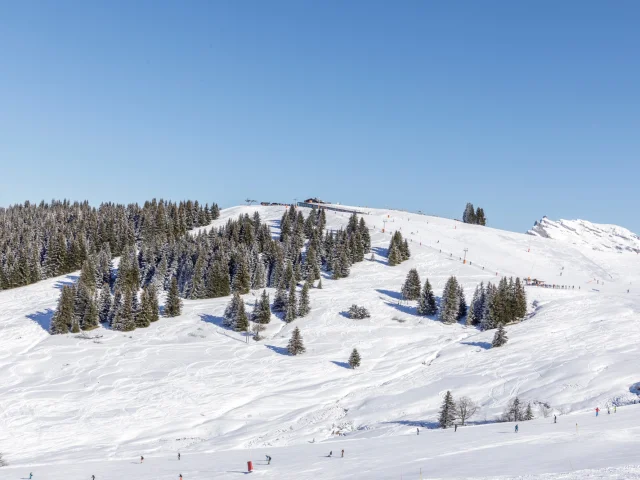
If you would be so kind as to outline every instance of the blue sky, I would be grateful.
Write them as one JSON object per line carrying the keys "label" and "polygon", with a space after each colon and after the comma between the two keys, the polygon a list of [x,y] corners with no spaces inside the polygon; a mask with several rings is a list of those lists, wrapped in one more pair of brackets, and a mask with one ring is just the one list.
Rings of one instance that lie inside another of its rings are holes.
{"label": "blue sky", "polygon": [[460,217],[467,200],[484,207],[491,226],[522,232],[543,216],[622,224],[640,234],[638,182],[640,139],[640,2],[568,1],[415,1],[126,1],[7,1],[0,3],[0,205],[55,198],[126,202],[152,198],[191,199],[231,206],[248,198],[281,202],[311,196],[343,203],[419,210],[444,216]]}

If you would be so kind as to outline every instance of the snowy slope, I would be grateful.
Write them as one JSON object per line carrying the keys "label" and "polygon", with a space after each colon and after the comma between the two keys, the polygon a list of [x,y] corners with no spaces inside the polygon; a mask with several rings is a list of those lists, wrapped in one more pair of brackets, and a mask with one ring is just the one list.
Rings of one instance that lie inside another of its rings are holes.
{"label": "snowy slope", "polygon": [[527,233],[537,236],[559,240],[601,251],[611,251],[640,253],[640,237],[627,229],[616,225],[605,225],[592,223],[584,220],[564,220],[554,221],[544,217],[535,224]]}
{"label": "snowy slope", "polygon": [[[323,278],[324,289],[311,291],[312,314],[288,326],[274,317],[262,342],[246,342],[244,337],[221,327],[221,317],[228,299],[185,301],[184,315],[126,334],[100,328],[84,338],[73,335],[51,337],[46,331],[62,283],[75,280],[72,275],[0,293],[0,449],[13,465],[47,464],[47,472],[64,472],[68,465],[90,460],[105,471],[130,473],[130,459],[143,454],[148,458],[172,457],[177,450],[199,459],[195,469],[204,469],[212,451],[286,447],[281,451],[317,463],[308,441],[324,453],[338,437],[363,452],[348,472],[314,476],[313,470],[298,478],[359,478],[358,471],[372,461],[365,452],[393,443],[402,461],[382,455],[378,478],[390,478],[397,465],[426,454],[424,449],[412,450],[402,443],[404,435],[434,424],[444,391],[470,396],[482,405],[476,421],[492,421],[516,393],[526,401],[549,403],[561,417],[614,402],[628,403],[638,398],[634,385],[640,383],[639,339],[640,335],[639,256],[626,250],[612,252],[578,245],[409,213],[368,209],[375,260],[354,265],[350,278],[335,281]],[[460,325],[446,326],[435,320],[415,316],[415,304],[399,304],[401,283],[411,267],[417,268],[423,281],[428,276],[439,296],[448,276],[454,273],[464,286],[468,301],[477,283],[512,274],[575,287],[570,290],[527,288],[532,318],[508,329],[510,341],[503,349],[487,350],[493,334]],[[385,255],[391,232],[397,229],[411,240],[412,259],[396,267],[387,267]],[[214,225],[256,210],[271,224],[275,235],[284,207],[249,207],[226,208]],[[625,465],[635,462],[628,456],[595,464],[584,454],[584,462],[570,468],[551,462],[543,469],[524,466],[524,473],[541,473]],[[300,326],[308,352],[299,358],[283,354],[293,327]],[[239,469],[246,452],[215,454],[216,469]],[[353,303],[365,304],[373,314],[369,320],[352,321],[341,314]],[[469,472],[455,469],[459,476],[517,475],[495,464]],[[352,371],[344,366],[352,347],[357,347],[363,358],[362,368]],[[348,214],[328,212],[328,229],[345,226]],[[423,435],[429,449],[440,448],[440,432],[430,431]],[[149,470],[148,478],[177,478],[176,472]],[[541,433],[533,442],[553,447],[554,437]],[[444,478],[457,460],[453,458],[435,473]],[[507,427],[495,425],[468,429],[498,433]],[[637,408],[627,407],[635,413],[627,428],[640,426]],[[522,455],[520,441],[510,439],[513,455]],[[482,451],[485,434],[478,434],[475,448]],[[503,440],[493,439],[485,448],[496,448]],[[244,297],[251,307],[256,291]],[[594,434],[592,448],[603,447]],[[49,463],[65,463],[56,471]]]}

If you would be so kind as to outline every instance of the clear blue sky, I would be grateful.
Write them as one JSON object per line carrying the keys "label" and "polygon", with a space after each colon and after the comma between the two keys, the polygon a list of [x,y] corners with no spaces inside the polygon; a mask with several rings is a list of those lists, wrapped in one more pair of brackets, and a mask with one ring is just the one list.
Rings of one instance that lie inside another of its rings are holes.
{"label": "clear blue sky", "polygon": [[467,200],[485,208],[490,225],[522,232],[543,216],[622,224],[640,234],[638,179],[640,167],[640,2],[634,1],[287,1],[1,1],[0,5],[0,205],[56,198],[127,202],[152,198],[193,199],[230,206],[248,198],[281,202],[311,196],[344,203],[421,210],[439,215],[460,217]]}

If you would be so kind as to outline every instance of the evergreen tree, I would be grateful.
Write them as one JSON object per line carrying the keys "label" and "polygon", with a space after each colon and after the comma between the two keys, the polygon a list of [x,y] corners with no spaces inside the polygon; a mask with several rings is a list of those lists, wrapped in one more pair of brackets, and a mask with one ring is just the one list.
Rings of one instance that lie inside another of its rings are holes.
{"label": "evergreen tree", "polygon": [[276,291],[272,308],[274,312],[285,312],[289,303],[288,300],[288,296],[283,284],[281,284]]}
{"label": "evergreen tree", "polygon": [[164,311],[166,317],[171,317],[180,316],[182,307],[182,302],[179,296],[178,286],[176,277],[174,276],[171,281],[171,285],[167,295]]}
{"label": "evergreen tree", "polygon": [[361,358],[356,348],[354,348],[348,360],[348,362],[351,368],[354,369],[360,366]]}
{"label": "evergreen tree", "polygon": [[477,223],[476,216],[473,205],[471,203],[467,203],[466,207],[463,214],[462,219],[463,222],[469,224],[475,224]]}
{"label": "evergreen tree", "polygon": [[410,251],[407,238],[406,240],[405,238],[404,240],[400,246],[400,252],[402,257],[402,261],[410,259]]}
{"label": "evergreen tree", "polygon": [[482,318],[482,314],[484,309],[484,286],[482,282],[476,286],[468,312],[467,317],[467,325],[471,325],[473,326],[477,325],[481,322]]}
{"label": "evergreen tree", "polygon": [[522,409],[522,405],[518,397],[513,398],[515,399],[511,399],[504,413],[504,420],[514,422],[522,421],[524,418],[524,414]]}
{"label": "evergreen tree", "polygon": [[212,265],[210,269],[210,273],[208,278],[207,295],[208,298],[215,298],[227,296],[231,294],[231,290],[229,276],[229,270],[228,265],[225,260],[219,257]]}
{"label": "evergreen tree", "polygon": [[159,304],[157,292],[155,285],[151,284],[146,288],[147,301],[150,307],[149,310],[149,321],[154,322],[159,320]]}
{"label": "evergreen tree", "polygon": [[459,290],[459,286],[456,278],[452,276],[449,279],[446,284],[443,292],[440,313],[440,317],[443,323],[451,324],[457,322],[460,307]]}
{"label": "evergreen tree", "polygon": [[295,283],[292,283],[288,294],[288,300],[284,318],[285,322],[289,323],[293,321],[297,316],[297,307],[298,309],[296,294],[296,288]]}
{"label": "evergreen tree", "polygon": [[486,226],[486,219],[484,211],[482,208],[478,207],[476,211],[476,223],[479,225]]}
{"label": "evergreen tree", "polygon": [[506,344],[508,340],[508,338],[505,330],[503,325],[501,324],[500,324],[494,336],[492,343],[492,347],[500,347]]}
{"label": "evergreen tree", "polygon": [[299,317],[305,317],[310,311],[309,290],[310,286],[310,282],[308,281],[303,285],[298,302],[298,306],[297,313]]}
{"label": "evergreen tree", "polygon": [[234,326],[235,331],[248,331],[249,325],[248,317],[245,310],[244,302],[241,300],[238,306],[239,307],[236,313],[235,319]]}
{"label": "evergreen tree", "polygon": [[134,302],[133,299],[134,293],[130,288],[126,288],[123,293],[122,297],[123,299],[116,312],[112,324],[112,329],[119,331],[131,331],[136,328],[133,307]]}
{"label": "evergreen tree", "polygon": [[515,299],[514,314],[517,321],[524,319],[527,313],[527,305],[526,294],[523,283],[521,282],[520,278],[516,278],[515,283]]}
{"label": "evergreen tree", "polygon": [[454,401],[453,397],[450,391],[447,391],[442,404],[439,415],[439,424],[441,428],[445,429],[449,427],[453,426],[456,418],[456,405]]}
{"label": "evergreen tree", "polygon": [[392,243],[392,244],[389,249],[388,258],[388,265],[391,266],[395,266],[401,263],[402,259],[401,255],[395,243]]}
{"label": "evergreen tree", "polygon": [[288,344],[288,351],[290,355],[298,355],[303,353],[307,350],[304,346],[302,337],[300,331],[297,326],[292,333],[292,335]]}
{"label": "evergreen tree", "polygon": [[79,283],[83,285],[88,288],[91,295],[95,294],[96,286],[96,281],[97,271],[93,259],[89,258],[83,262],[79,280],[78,284]]}
{"label": "evergreen tree", "polygon": [[402,295],[405,300],[419,300],[421,293],[421,284],[419,276],[417,270],[413,267],[408,273],[404,284],[402,288]]}
{"label": "evergreen tree", "polygon": [[108,323],[109,321],[111,308],[112,304],[112,300],[109,286],[106,282],[102,284],[98,305],[99,318],[101,323]]}
{"label": "evergreen tree", "polygon": [[528,421],[533,420],[534,418],[533,411],[532,413],[531,403],[528,403],[527,406],[523,419],[523,420]]}
{"label": "evergreen tree", "polygon": [[251,278],[250,273],[246,259],[242,256],[240,256],[240,259],[237,265],[235,274],[234,274],[231,288],[234,293],[246,294],[249,293],[251,284]]}
{"label": "evergreen tree", "polygon": [[71,333],[78,333],[80,332],[80,328],[77,320],[74,316],[74,318],[72,322]]}
{"label": "evergreen tree", "polygon": [[261,324],[266,324],[270,323],[271,317],[271,312],[270,308],[269,297],[265,289],[263,292],[260,300],[258,303],[257,311],[255,311],[254,316],[254,322]]}
{"label": "evergreen tree", "polygon": [[89,301],[82,320],[81,327],[84,330],[90,330],[98,327],[100,321],[98,309],[95,301],[93,297],[90,297]]}
{"label": "evergreen tree", "polygon": [[434,294],[430,283],[428,279],[425,282],[418,304],[417,313],[424,316],[431,316],[436,315],[438,311],[437,306],[436,299]]}
{"label": "evergreen tree", "polygon": [[463,318],[467,315],[467,308],[466,301],[464,293],[464,291],[461,285],[460,284],[458,289],[459,305],[459,312],[458,310],[457,320],[461,320]]}
{"label": "evergreen tree", "polygon": [[74,311],[74,302],[75,292],[73,286],[65,285],[58,300],[58,305],[52,317],[50,328],[51,334],[64,334],[68,333],[73,323]]}
{"label": "evergreen tree", "polygon": [[238,312],[243,304],[243,301],[239,294],[240,293],[235,292],[232,297],[224,312],[223,317],[224,319],[223,324],[228,327],[234,329],[236,328],[236,321],[238,314]]}

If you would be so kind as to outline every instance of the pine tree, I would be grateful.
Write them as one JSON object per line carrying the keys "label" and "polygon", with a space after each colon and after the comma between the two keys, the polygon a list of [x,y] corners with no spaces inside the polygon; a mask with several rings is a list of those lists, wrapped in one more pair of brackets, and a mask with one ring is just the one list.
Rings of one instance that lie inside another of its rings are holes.
{"label": "pine tree", "polygon": [[149,287],[145,287],[142,292],[141,301],[139,311],[135,318],[136,328],[145,328],[149,326],[152,320],[151,319],[153,314],[152,311],[151,299],[149,297]]}
{"label": "pine tree", "polygon": [[439,419],[439,424],[441,428],[445,429],[449,427],[453,426],[456,416],[456,406],[452,395],[450,391],[447,391],[445,396],[440,410]]}
{"label": "pine tree", "polygon": [[292,335],[288,344],[288,351],[290,355],[298,355],[303,353],[307,350],[304,346],[302,337],[300,331],[297,326],[292,333]]}
{"label": "pine tree", "polygon": [[476,223],[479,225],[486,226],[486,219],[484,211],[482,208],[478,207],[476,211]]}
{"label": "pine tree", "polygon": [[528,421],[533,420],[534,418],[533,411],[532,413],[531,403],[528,403],[523,419],[523,420]]}
{"label": "pine tree", "polygon": [[268,324],[271,319],[271,313],[269,301],[269,297],[265,289],[263,291],[261,298],[258,304],[257,310],[258,311],[254,312],[255,322],[261,324]]}
{"label": "pine tree", "polygon": [[459,294],[459,286],[456,278],[452,276],[449,279],[446,284],[443,292],[440,313],[440,317],[443,323],[451,324],[457,322],[460,305]]}
{"label": "pine tree", "polygon": [[503,325],[501,324],[500,324],[494,336],[492,343],[492,347],[500,347],[506,344],[508,340],[508,338],[505,330]]}
{"label": "pine tree", "polygon": [[236,267],[236,271],[233,277],[231,289],[234,293],[246,294],[250,292],[251,280],[250,272],[248,267],[248,263],[242,255]]}
{"label": "pine tree", "polygon": [[514,310],[515,318],[518,322],[524,319],[527,313],[527,307],[526,292],[520,278],[516,278],[515,283],[515,306]]}
{"label": "pine tree", "polygon": [[467,308],[466,301],[464,293],[464,291],[461,285],[460,284],[458,289],[459,305],[459,312],[458,310],[457,320],[461,320],[463,318],[467,315]]}
{"label": "pine tree", "polygon": [[356,348],[354,348],[348,360],[348,362],[351,368],[354,369],[360,366],[361,358]]}
{"label": "pine tree", "polygon": [[73,323],[74,311],[74,300],[75,294],[73,286],[65,285],[58,300],[58,305],[52,317],[50,328],[51,334],[64,334],[68,333]]}
{"label": "pine tree", "polygon": [[469,224],[473,224],[477,223],[476,216],[473,205],[471,203],[467,203],[466,207],[463,214],[462,219],[463,222]]}
{"label": "pine tree", "polygon": [[182,307],[182,302],[179,296],[178,286],[176,277],[174,276],[171,281],[171,285],[166,298],[165,306],[164,310],[165,316],[170,317],[175,317],[180,315]]}
{"label": "pine tree", "polygon": [[298,302],[298,306],[297,313],[299,317],[305,317],[310,311],[309,290],[310,286],[310,282],[308,281],[303,285]]}
{"label": "pine tree", "polygon": [[482,282],[476,286],[476,288],[470,304],[467,316],[467,325],[473,326],[477,325],[481,322],[482,318],[482,314],[484,307],[484,286]]}
{"label": "pine tree", "polygon": [[136,328],[133,307],[133,298],[134,294],[128,287],[124,292],[122,296],[123,299],[116,312],[113,320],[112,327],[114,330],[121,331],[131,331]]}
{"label": "pine tree", "polygon": [[282,312],[286,311],[288,303],[288,296],[283,283],[277,289],[275,294],[274,301],[272,307],[274,312]]}
{"label": "pine tree", "polygon": [[159,320],[159,303],[156,288],[154,284],[150,284],[147,288],[146,286],[147,301],[149,306],[149,322],[155,322]]}
{"label": "pine tree", "polygon": [[417,313],[424,316],[432,316],[438,313],[437,305],[435,296],[432,289],[431,285],[428,279],[425,282],[418,304]]}
{"label": "pine tree", "polygon": [[421,293],[421,284],[418,272],[414,267],[408,273],[404,284],[402,288],[402,295],[405,300],[419,300]]}
{"label": "pine tree", "polygon": [[102,286],[98,306],[99,318],[101,323],[108,323],[112,304],[112,300],[109,285],[105,282]]}
{"label": "pine tree", "polygon": [[401,256],[403,261],[409,259],[410,257],[410,251],[407,238],[406,238],[402,244],[401,243],[400,250]]}
{"label": "pine tree", "polygon": [[395,243],[392,243],[392,244],[389,249],[388,258],[388,265],[391,266],[395,266],[401,263],[402,260],[401,255]]}
{"label": "pine tree", "polygon": [[224,319],[223,324],[228,327],[235,329],[238,312],[243,304],[243,301],[239,294],[240,293],[235,292],[225,310],[223,317]]}
{"label": "pine tree", "polygon": [[245,310],[244,302],[240,301],[236,314],[235,318],[234,327],[235,331],[248,331],[249,325],[248,317]]}
{"label": "pine tree", "polygon": [[285,312],[285,316],[284,320],[288,323],[292,322],[297,316],[297,307],[298,309],[296,294],[296,288],[295,283],[291,283],[291,286],[289,290],[287,306]]}
{"label": "pine tree", "polygon": [[90,296],[89,301],[82,320],[81,327],[84,330],[91,330],[98,327],[100,322],[99,314],[97,306],[95,300]]}

